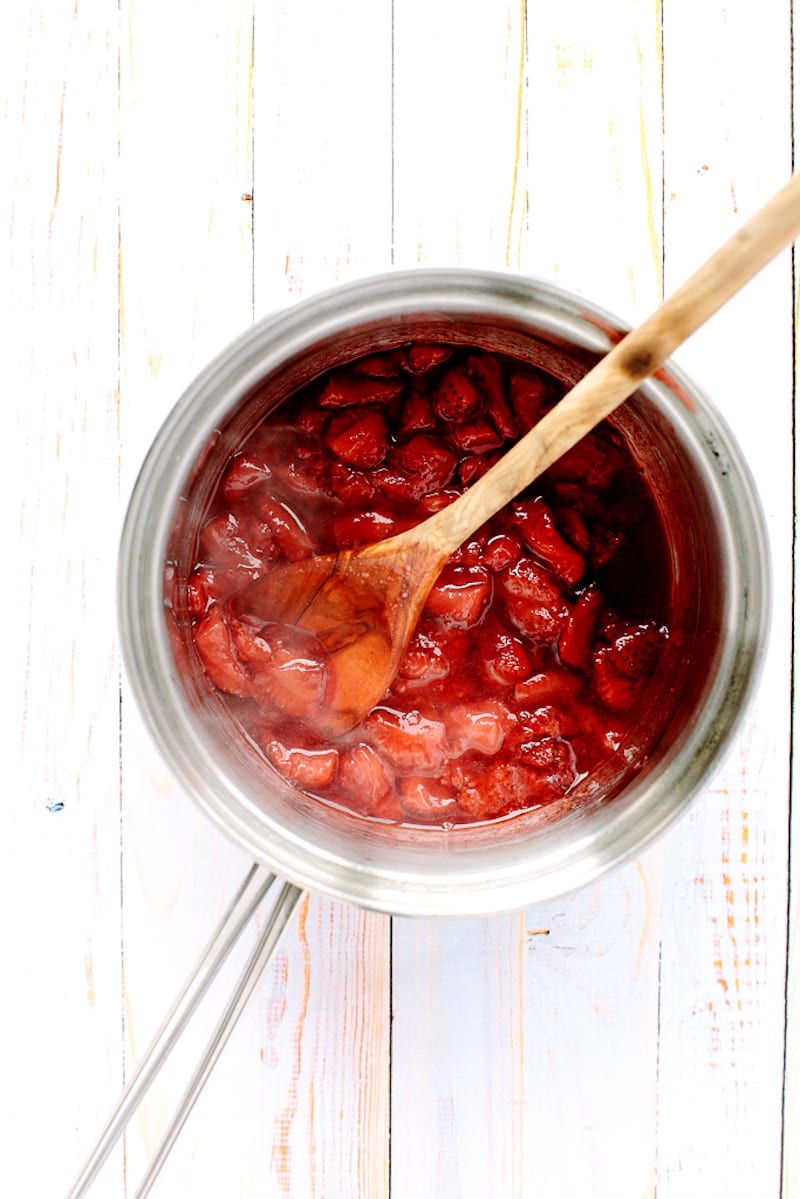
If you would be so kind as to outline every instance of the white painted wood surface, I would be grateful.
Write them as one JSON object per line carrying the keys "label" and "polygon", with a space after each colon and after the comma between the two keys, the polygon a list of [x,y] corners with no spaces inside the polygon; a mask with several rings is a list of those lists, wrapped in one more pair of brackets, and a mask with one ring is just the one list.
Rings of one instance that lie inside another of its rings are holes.
{"label": "white painted wood surface", "polygon": [[[249,863],[182,795],[147,743],[119,671],[114,612],[115,553],[125,501],[148,443],[184,385],[251,318],[347,278],[414,263],[506,267],[557,281],[635,322],[790,173],[793,149],[791,7],[734,0],[570,0],[551,5],[414,0],[192,3],[23,0],[0,13],[3,408],[12,420],[3,473],[4,536],[12,548],[4,598],[6,792],[0,862],[5,958],[2,998],[0,1194],[36,1198],[64,1194],[107,1111]],[[788,253],[688,344],[679,359],[723,408],[747,453],[769,519],[775,586],[772,638],[758,694],[726,761],[686,818],[638,860],[582,892],[508,916],[466,921],[391,920],[313,897],[303,904],[153,1191],[161,1197],[564,1199],[800,1199],[800,975],[797,889],[790,890],[790,853],[800,853],[798,820],[791,821],[793,423],[796,287]],[[99,1197],[132,1195],[213,1016],[207,1011],[170,1064],[95,1187]],[[232,962],[209,998],[219,1002],[236,971]]]}

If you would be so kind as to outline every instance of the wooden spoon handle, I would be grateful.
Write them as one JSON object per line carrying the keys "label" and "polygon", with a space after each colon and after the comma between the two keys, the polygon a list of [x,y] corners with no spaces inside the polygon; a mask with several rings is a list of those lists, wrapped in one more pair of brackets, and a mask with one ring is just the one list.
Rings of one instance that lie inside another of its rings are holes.
{"label": "wooden spoon handle", "polygon": [[695,331],[741,289],[765,265],[800,234],[800,171],[728,240],[700,268],[647,319],[615,345],[497,464],[452,504],[424,522],[425,536],[443,549],[455,550],[463,540],[522,490],[635,391],[639,383],[659,367]]}

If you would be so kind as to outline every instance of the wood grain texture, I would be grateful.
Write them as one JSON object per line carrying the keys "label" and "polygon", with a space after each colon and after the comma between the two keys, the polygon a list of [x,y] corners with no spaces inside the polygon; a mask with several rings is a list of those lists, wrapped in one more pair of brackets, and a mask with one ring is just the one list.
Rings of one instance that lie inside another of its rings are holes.
{"label": "wood grain texture", "polygon": [[[706,1184],[711,1160],[718,1192],[735,1197],[779,1193],[781,1143],[792,1143],[782,1125],[782,1052],[786,936],[788,759],[785,751],[790,723],[790,677],[785,645],[791,629],[792,443],[774,433],[792,421],[792,348],[791,262],[788,254],[772,265],[685,347],[680,360],[711,393],[743,445],[765,508],[771,551],[774,596],[771,635],[759,689],[745,725],[717,775],[689,817],[668,840],[661,969],[661,1020],[659,1082],[659,1183],[675,1196],[693,1196]],[[701,245],[738,225],[789,174],[791,137],[790,52],[783,15],[773,11],[756,14],[739,4],[732,6],[701,5],[691,16],[678,6],[665,12],[665,259],[667,286],[673,286],[702,256]],[[734,75],[745,65],[763,80],[756,94],[745,95]]]}
{"label": "wood grain texture", "polygon": [[[391,261],[392,133],[392,10],[388,0],[357,6],[339,0],[326,6],[256,4],[254,16],[254,258],[253,293],[255,317],[352,278],[388,268]],[[289,973],[304,977],[302,995],[287,989],[281,1037],[290,1036],[292,1046],[287,1088],[280,1073],[270,1079],[263,1107],[265,1150],[262,1181],[243,1194],[378,1199],[388,1194],[390,965],[388,919],[315,897],[284,944]]]}
{"label": "wood grain texture", "polygon": [[[164,416],[196,372],[255,317],[339,282],[389,268],[441,264],[519,270],[572,288],[634,324],[789,175],[792,152],[792,26],[790,6],[671,0],[461,5],[449,0],[175,3],[23,0],[0,14],[2,305],[6,403],[14,424],[3,479],[4,534],[12,547],[4,661],[14,700],[5,718],[7,781],[0,889],[6,914],[0,1194],[60,1195],[249,862],[178,788],[148,742],[118,664],[113,597],[119,524],[139,463]],[[682,350],[678,359],[721,407],[744,448],[764,505],[772,553],[774,602],[771,638],[757,695],[722,765],[684,820],[639,858],[579,893],[490,920],[391,920],[315,897],[304,900],[153,1191],[171,1199],[405,1199],[426,1198],[800,1199],[800,969],[796,941],[798,901],[787,867],[798,858],[797,808],[790,826],[792,583],[797,283],[787,254]],[[103,1199],[131,1194],[256,930],[246,936],[95,1188]]]}
{"label": "wood grain texture", "polygon": [[[781,1190],[782,1199],[798,1199],[800,1195],[800,948],[797,943],[800,926],[800,888],[796,886],[797,871],[800,866],[800,822],[797,817],[799,806],[796,769],[790,769],[789,876],[787,981],[784,1062],[783,1119]],[[797,364],[800,360],[800,323],[797,318],[800,311],[800,290],[795,256],[793,279],[794,351],[795,370],[792,385],[793,406],[796,413],[798,390]],[[797,131],[800,114],[800,99],[795,88],[793,96],[793,149],[796,162],[798,147]],[[795,551],[792,583],[795,597],[800,583],[800,567]],[[793,450],[793,467],[795,480],[800,467],[800,455],[796,440]],[[794,629],[794,677],[797,678],[796,617],[793,613]],[[798,7],[793,3],[792,10],[794,23],[798,18]],[[796,720],[797,707],[794,692],[792,702]]]}
{"label": "wood grain texture", "polygon": [[91,0],[80,9],[27,4],[2,18],[0,85],[2,93],[2,296],[4,407],[12,422],[4,437],[3,544],[10,545],[9,582],[4,591],[4,677],[11,696],[4,705],[5,821],[0,860],[6,970],[0,1009],[4,1027],[2,1189],[13,1192],[15,1178],[32,1194],[51,1194],[63,1169],[119,1089],[120,879],[118,684],[113,583],[118,508],[116,313],[116,91],[115,16]]}

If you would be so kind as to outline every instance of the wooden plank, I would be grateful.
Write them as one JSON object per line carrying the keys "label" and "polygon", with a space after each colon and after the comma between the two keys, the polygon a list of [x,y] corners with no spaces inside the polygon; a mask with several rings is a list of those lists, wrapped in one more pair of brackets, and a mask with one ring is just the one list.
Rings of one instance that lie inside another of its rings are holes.
{"label": "wooden plank", "polygon": [[[192,376],[252,318],[252,204],[245,198],[252,190],[252,12],[249,3],[233,4],[199,13],[189,4],[162,5],[140,1],[122,6],[119,109],[121,414],[123,491],[126,495],[154,433]],[[248,860],[182,793],[146,738],[128,691],[122,690],[123,769],[124,1025],[129,1070],[143,1051],[248,866]],[[159,1188],[168,1195],[197,1194],[197,1180],[206,1174],[213,1185],[252,1162],[244,1147],[252,1128],[230,1096],[255,1092],[261,1032],[255,1003],[247,1010],[226,1054],[167,1162]],[[253,934],[249,934],[222,975],[189,1035],[180,1045],[130,1127],[126,1138],[126,1181],[131,1188],[140,1178],[176,1103]]]}
{"label": "wooden plank", "polygon": [[536,906],[526,912],[525,1028],[526,1032],[524,1174],[527,1190],[565,1197],[585,1193],[606,1197],[652,1195],[656,1131],[656,1054],[658,1015],[658,960],[662,855],[658,846],[636,861],[561,901]]}
{"label": "wooden plank", "polygon": [[[338,2],[329,5],[258,7],[255,14],[254,303],[256,316],[350,279],[388,268],[391,261],[391,4],[386,0],[367,6]],[[389,919],[313,896],[287,937],[268,1005],[270,1037],[264,1042],[271,1069],[255,1115],[264,1140],[255,1164],[263,1179],[259,1193],[278,1195],[380,1197],[388,1192],[390,967]]]}
{"label": "wooden plank", "polygon": [[117,663],[114,624],[114,577],[117,517],[116,152],[116,14],[89,0],[80,9],[32,2],[14,6],[0,16],[0,92],[2,96],[2,298],[4,409],[12,431],[6,432],[3,477],[3,539],[10,552],[8,585],[4,590],[4,824],[0,862],[6,970],[0,1009],[4,1026],[2,1174],[6,1187],[43,1195],[58,1193],[120,1083],[119,1020],[120,953]]}
{"label": "wooden plank", "polygon": [[[765,508],[771,543],[774,596],[771,644],[763,665],[763,678],[750,713],[725,762],[691,814],[668,840],[661,971],[661,1022],[659,1076],[659,1183],[670,1195],[691,1197],[708,1188],[731,1197],[778,1194],[780,1184],[783,1019],[787,897],[786,886],[790,676],[786,645],[790,636],[792,471],[791,422],[792,301],[789,257],[785,254],[684,348],[680,360],[709,392],[729,420],[745,451]],[[676,285],[701,258],[787,178],[790,170],[791,29],[782,11],[709,3],[687,10],[678,4],[665,8],[665,262],[668,287]],[[742,86],[741,63],[760,76],[756,92]]]}
{"label": "wooden plank", "polygon": [[528,252],[522,266],[602,305],[631,323],[646,316],[660,299],[662,248],[661,160],[662,144],[661,85],[662,54],[659,5],[616,0],[612,6],[555,6],[529,15],[527,147],[529,190]]}
{"label": "wooden plank", "polygon": [[404,0],[394,10],[394,262],[399,266],[459,265],[497,268],[517,260],[526,230],[526,123],[525,5],[513,0],[470,12],[468,20],[456,0],[430,5]]}
{"label": "wooden plank", "polygon": [[[798,945],[800,930],[800,890],[796,882],[800,868],[800,808],[796,771],[790,767],[791,794],[790,799],[789,853],[788,953],[787,971],[782,1146],[782,1199],[800,1199],[800,951]],[[800,327],[797,317],[800,295],[795,251],[794,278],[794,349],[795,363],[800,362]],[[797,146],[798,108],[800,97],[794,88],[792,122],[794,162],[798,162]],[[800,565],[796,551],[793,581],[795,596],[800,585]],[[800,453],[795,435],[793,465],[795,481],[800,467]],[[793,380],[793,408],[796,413],[798,391],[798,378],[796,368]],[[797,618],[793,616],[793,630],[795,637],[794,670],[796,679],[798,666],[796,646]],[[794,2],[792,8],[792,28],[797,28],[798,12]],[[793,696],[793,719],[797,720],[797,706]],[[796,54],[793,54],[793,64],[796,71]],[[795,499],[795,521],[798,517]]]}
{"label": "wooden plank", "polygon": [[[491,920],[395,922],[394,948],[392,1181],[397,1194],[428,1193],[433,1178],[437,1195],[641,1196],[653,1182],[660,861],[656,850],[591,889],[510,916]],[[522,14],[517,6],[488,9],[470,26],[424,11],[429,70],[417,71],[416,26],[409,11],[407,41],[395,13],[396,163],[418,157],[426,169],[415,191],[407,178],[395,206],[396,260],[514,267],[573,288],[631,319],[655,306],[660,292],[660,47],[657,11],[621,1],[611,11],[553,6],[527,11],[527,38],[521,60]]]}
{"label": "wooden plank", "polygon": [[523,1086],[525,1055],[522,991],[525,916],[519,913],[483,919],[397,919],[394,923],[394,971],[392,1047],[392,1195],[431,1194],[444,1197],[467,1195],[522,1195],[520,1169],[525,1112]]}
{"label": "wooden plank", "polygon": [[257,317],[288,302],[348,280],[389,268],[391,261],[392,167],[392,4],[385,0],[363,6],[336,0],[327,5],[258,7],[255,18],[256,139],[254,193],[256,232],[255,310]]}

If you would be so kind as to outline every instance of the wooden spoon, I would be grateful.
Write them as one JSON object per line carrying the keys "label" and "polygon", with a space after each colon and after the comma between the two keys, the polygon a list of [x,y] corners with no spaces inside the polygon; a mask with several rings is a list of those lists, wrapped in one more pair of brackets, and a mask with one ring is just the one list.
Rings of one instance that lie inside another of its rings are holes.
{"label": "wooden spoon", "polygon": [[256,619],[289,623],[313,632],[329,653],[332,676],[328,709],[308,714],[308,722],[328,736],[337,736],[356,726],[384,694],[394,676],[430,590],[447,560],[463,541],[616,408],[694,332],[800,233],[800,171],[639,327],[629,333],[473,486],[447,507],[406,532],[365,547],[278,566],[246,588],[236,604],[240,613]]}

